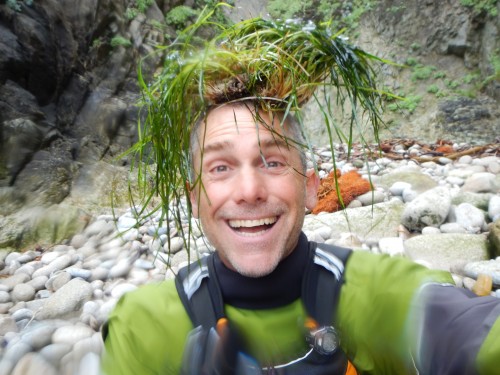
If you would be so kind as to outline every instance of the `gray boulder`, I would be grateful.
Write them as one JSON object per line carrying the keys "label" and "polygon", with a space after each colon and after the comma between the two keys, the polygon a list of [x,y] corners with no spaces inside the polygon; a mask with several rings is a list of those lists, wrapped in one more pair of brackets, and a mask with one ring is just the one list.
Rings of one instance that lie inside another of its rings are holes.
{"label": "gray boulder", "polygon": [[419,231],[428,226],[439,227],[447,218],[451,205],[451,197],[448,189],[443,187],[436,187],[419,195],[413,200],[407,203],[404,209],[401,219],[401,223],[411,230]]}

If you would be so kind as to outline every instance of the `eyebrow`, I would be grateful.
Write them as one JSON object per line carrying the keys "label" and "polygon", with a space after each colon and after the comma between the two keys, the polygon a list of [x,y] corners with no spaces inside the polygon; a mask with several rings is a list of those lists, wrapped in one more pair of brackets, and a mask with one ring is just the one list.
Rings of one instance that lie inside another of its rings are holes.
{"label": "eyebrow", "polygon": [[235,147],[233,143],[229,141],[223,141],[219,142],[215,142],[208,145],[204,145],[203,150],[203,154],[220,151],[226,149],[234,149]]}
{"label": "eyebrow", "polygon": [[[280,137],[273,136],[272,139],[259,140],[258,144],[262,151],[263,150],[268,149],[276,147],[280,148],[289,149],[290,147],[290,142],[288,142],[284,139]],[[203,150],[203,154],[220,151],[226,149],[234,149],[235,145],[229,141],[223,141],[219,142],[215,142],[204,146]]]}

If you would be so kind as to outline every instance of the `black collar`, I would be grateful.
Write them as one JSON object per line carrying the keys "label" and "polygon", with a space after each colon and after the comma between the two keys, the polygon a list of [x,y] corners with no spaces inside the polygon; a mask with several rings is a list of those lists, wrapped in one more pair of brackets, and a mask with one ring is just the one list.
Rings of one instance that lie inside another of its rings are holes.
{"label": "black collar", "polygon": [[280,307],[291,303],[301,297],[302,281],[304,272],[308,258],[308,240],[304,233],[301,233],[296,247],[288,257],[281,261],[273,272],[263,277],[257,278],[245,277],[238,273],[227,268],[220,259],[216,252],[214,260],[216,275],[218,279],[224,303],[240,308],[251,309],[266,309]]}

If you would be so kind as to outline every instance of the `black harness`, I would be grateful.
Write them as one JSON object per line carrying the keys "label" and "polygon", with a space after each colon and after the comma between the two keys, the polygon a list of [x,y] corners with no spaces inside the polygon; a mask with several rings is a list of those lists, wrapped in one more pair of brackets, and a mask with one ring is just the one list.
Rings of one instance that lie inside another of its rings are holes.
{"label": "black harness", "polygon": [[311,327],[305,338],[311,348],[304,356],[286,364],[263,368],[251,357],[244,353],[244,346],[239,337],[236,330],[226,318],[224,311],[224,302],[215,272],[214,254],[205,257],[185,267],[178,272],[176,279],[177,291],[190,318],[196,328],[190,333],[185,349],[181,374],[189,375],[230,375],[281,374],[344,374],[347,367],[347,359],[344,352],[340,349],[338,336],[332,324],[335,320],[335,313],[342,283],[344,267],[351,253],[351,250],[335,246],[309,242],[308,259],[303,277],[301,297],[308,314],[313,320],[315,327]]}

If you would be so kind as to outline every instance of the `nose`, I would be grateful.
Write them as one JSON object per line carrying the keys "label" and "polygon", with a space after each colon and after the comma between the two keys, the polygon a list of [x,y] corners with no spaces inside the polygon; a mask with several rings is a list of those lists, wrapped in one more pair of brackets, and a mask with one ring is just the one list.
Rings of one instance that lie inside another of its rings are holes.
{"label": "nose", "polygon": [[242,168],[236,179],[234,190],[234,199],[237,203],[242,204],[240,203],[254,204],[265,201],[268,193],[264,176],[258,170],[258,168],[252,167],[248,167],[246,168]]}

